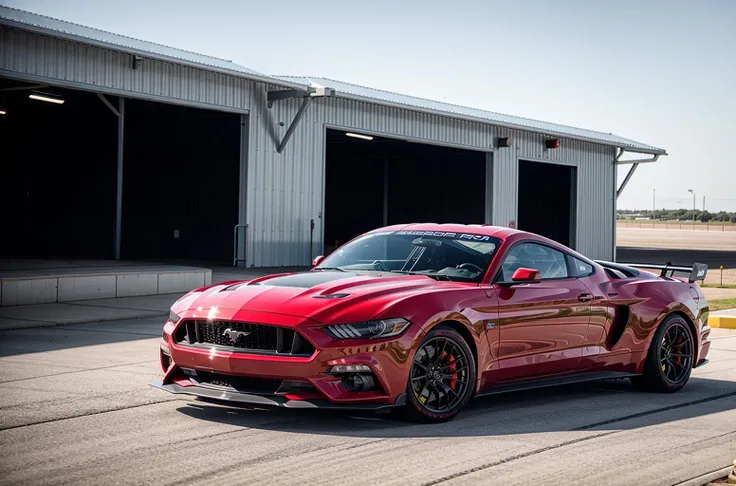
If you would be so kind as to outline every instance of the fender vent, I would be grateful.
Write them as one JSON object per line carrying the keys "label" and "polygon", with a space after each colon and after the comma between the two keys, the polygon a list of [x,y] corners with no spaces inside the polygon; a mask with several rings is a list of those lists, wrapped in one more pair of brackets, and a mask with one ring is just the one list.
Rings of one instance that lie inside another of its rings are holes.
{"label": "fender vent", "polygon": [[607,349],[611,350],[620,340],[628,326],[631,314],[629,306],[624,305],[615,307],[613,321],[606,340]]}

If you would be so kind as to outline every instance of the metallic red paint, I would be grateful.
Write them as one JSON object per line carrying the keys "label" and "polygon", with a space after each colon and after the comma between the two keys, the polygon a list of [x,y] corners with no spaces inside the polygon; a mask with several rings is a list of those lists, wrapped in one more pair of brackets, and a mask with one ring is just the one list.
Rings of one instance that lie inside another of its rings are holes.
{"label": "metallic red paint", "polygon": [[[572,250],[543,237],[514,229],[482,225],[452,225],[418,224],[383,228],[375,231],[415,230],[475,233],[499,238],[501,242],[481,284],[441,281],[423,275],[371,274],[351,275],[309,287],[270,286],[268,281],[284,274],[272,275],[245,282],[228,282],[194,290],[177,301],[171,309],[181,320],[214,318],[222,321],[249,322],[295,329],[317,349],[310,357],[259,355],[178,345],[172,337],[177,325],[168,320],[162,332],[170,338],[162,344],[175,362],[165,373],[162,385],[176,383],[189,389],[195,388],[183,373],[185,368],[241,376],[306,381],[314,385],[315,392],[290,391],[283,396],[293,402],[321,397],[332,404],[394,405],[406,391],[411,363],[420,341],[433,326],[448,322],[467,337],[476,356],[477,374],[476,393],[495,385],[526,379],[599,371],[642,373],[648,348],[658,325],[671,313],[681,313],[691,325],[697,347],[694,364],[706,358],[709,348],[708,305],[698,285],[645,273],[635,278],[609,279],[603,267]],[[587,277],[531,282],[537,279],[531,271],[518,283],[500,285],[493,282],[510,247],[521,241],[537,242],[559,249],[594,266],[594,273]],[[375,339],[333,339],[320,328],[326,324],[353,323],[400,317],[412,323],[400,336]],[[336,364],[362,364],[371,367],[378,385],[375,391],[353,392],[346,390],[339,377],[326,373]],[[629,323],[620,323],[621,306],[629,306]],[[350,294],[344,298],[314,298],[337,293]]]}

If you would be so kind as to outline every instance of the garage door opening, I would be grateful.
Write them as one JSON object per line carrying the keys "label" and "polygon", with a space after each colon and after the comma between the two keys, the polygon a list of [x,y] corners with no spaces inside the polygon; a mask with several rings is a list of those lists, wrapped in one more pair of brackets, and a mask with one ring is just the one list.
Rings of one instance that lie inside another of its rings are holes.
{"label": "garage door opening", "polygon": [[482,224],[487,221],[488,199],[486,192],[487,154],[483,152],[410,142],[375,136],[369,139],[352,136],[348,132],[329,129],[327,133],[325,205],[325,253],[332,251],[335,247],[364,232],[385,225],[420,222]]}
{"label": "garage door opening", "polygon": [[[4,208],[3,233],[13,237],[0,239],[0,257],[109,259],[114,257],[114,238],[117,180],[118,119],[96,93],[37,85],[0,77],[0,132],[3,136],[2,159],[0,166],[0,202]],[[237,223],[240,146],[240,115],[125,99],[125,116],[122,239],[121,257],[125,259],[192,259],[212,261],[232,261],[233,227]],[[118,97],[106,96],[111,105],[118,108]]]}
{"label": "garage door opening", "polygon": [[238,208],[240,149],[240,115],[137,100],[126,100],[125,165],[123,203],[122,254],[127,259],[158,258],[221,262],[231,262],[233,257],[233,229],[238,221]]}
{"label": "garage door opening", "polygon": [[575,244],[576,198],[576,167],[549,163],[543,163],[520,160],[519,165],[518,210],[518,227],[523,230],[536,233],[573,248]]}

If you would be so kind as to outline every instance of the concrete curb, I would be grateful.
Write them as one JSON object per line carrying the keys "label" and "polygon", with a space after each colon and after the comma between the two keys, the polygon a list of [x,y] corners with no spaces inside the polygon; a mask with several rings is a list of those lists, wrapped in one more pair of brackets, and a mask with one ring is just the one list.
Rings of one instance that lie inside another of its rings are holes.
{"label": "concrete curb", "polygon": [[709,316],[708,323],[711,328],[736,329],[736,316]]}
{"label": "concrete curb", "polygon": [[18,330],[23,329],[52,327],[103,322],[110,322],[128,320],[133,320],[157,317],[164,317],[170,314],[167,312],[160,312],[150,311],[145,314],[131,315],[122,315],[118,317],[109,317],[105,318],[95,317],[74,319],[59,321],[50,321],[26,320],[11,318],[0,318],[0,331]]}
{"label": "concrete curb", "polygon": [[712,481],[725,477],[731,472],[732,466],[729,466],[688,480],[678,483],[672,486],[704,486],[708,484]]}

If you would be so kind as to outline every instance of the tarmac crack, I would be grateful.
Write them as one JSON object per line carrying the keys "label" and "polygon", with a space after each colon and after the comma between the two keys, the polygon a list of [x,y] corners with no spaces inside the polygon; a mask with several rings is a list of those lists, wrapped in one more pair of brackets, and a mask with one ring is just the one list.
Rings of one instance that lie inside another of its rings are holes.
{"label": "tarmac crack", "polygon": [[147,406],[154,405],[178,400],[182,399],[169,399],[165,400],[160,400],[134,405],[118,407],[100,411],[96,411],[77,415],[43,420],[31,423],[1,427],[0,432],[33,426],[82,418],[99,415],[126,410],[140,408]]}
{"label": "tarmac crack", "polygon": [[49,377],[59,376],[69,374],[80,373],[90,371],[95,371],[120,367],[125,366],[130,366],[153,363],[157,363],[157,360],[148,360],[146,361],[128,363],[124,363],[113,365],[109,365],[92,368],[84,368],[62,372],[30,377],[4,381],[0,382],[0,386],[8,384]]}
{"label": "tarmac crack", "polygon": [[266,456],[261,456],[237,462],[224,468],[220,468],[216,471],[209,470],[189,476],[180,482],[184,484],[195,484],[204,479],[211,479],[235,472],[247,467],[261,464],[317,451],[328,451],[332,449],[339,449],[339,452],[367,446],[388,440],[383,438],[344,447],[344,444],[336,444],[325,447],[313,446],[305,449],[305,446],[295,446],[282,449],[279,453]]}
{"label": "tarmac crack", "polygon": [[573,431],[582,431],[619,422],[625,421],[642,417],[655,414],[688,407],[726,398],[736,396],[736,391],[692,401],[651,410],[612,419],[574,428]]}
{"label": "tarmac crack", "polygon": [[431,486],[487,469],[538,454],[597,438],[608,436],[621,431],[608,431],[602,433],[575,439],[544,447],[496,461],[452,474],[429,482],[423,483],[423,486]]}
{"label": "tarmac crack", "polygon": [[[485,464],[424,483],[423,486],[431,486],[510,462],[538,454],[586,441],[622,432],[619,430],[613,430],[585,437],[567,441],[534,450],[489,463]],[[724,394],[662,408],[596,423],[572,429],[572,431],[584,431],[597,427],[659,413],[696,405],[734,396],[736,396],[736,391]],[[715,437],[718,438],[732,434],[735,432],[729,432]]]}

